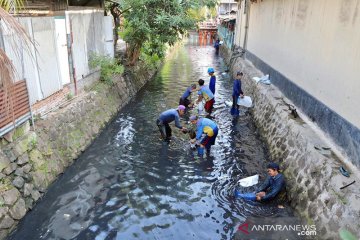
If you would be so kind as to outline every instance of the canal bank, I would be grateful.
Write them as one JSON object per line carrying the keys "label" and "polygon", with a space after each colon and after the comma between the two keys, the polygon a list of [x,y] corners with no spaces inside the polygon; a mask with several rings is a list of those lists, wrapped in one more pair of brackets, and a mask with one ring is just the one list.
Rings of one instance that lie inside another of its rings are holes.
{"label": "canal bank", "polygon": [[20,219],[24,217],[27,211],[31,210],[46,191],[49,185],[72,164],[77,157],[87,148],[106,125],[117,113],[121,108],[125,106],[138,91],[143,87],[145,83],[153,77],[156,71],[147,69],[145,65],[140,64],[127,70],[123,76],[115,76],[111,85],[98,81],[88,87],[80,94],[63,105],[56,111],[50,113],[43,119],[36,120],[34,128],[27,122],[13,132],[1,139],[0,160],[0,239],[4,239],[11,229],[15,227]]}
{"label": "canal bank", "polygon": [[[360,225],[358,221],[360,214],[359,172],[341,152],[319,129],[316,124],[307,119],[306,115],[297,109],[298,117],[295,118],[291,110],[297,106],[288,107],[294,104],[284,96],[275,86],[256,82],[252,77],[260,77],[268,73],[263,73],[254,67],[251,62],[245,60],[236,54],[232,55],[226,48],[222,47],[222,52],[230,69],[230,73],[234,74],[238,71],[243,71],[245,75],[243,82],[245,94],[253,98],[254,106],[251,112],[262,137],[267,144],[271,157],[283,166],[287,182],[288,195],[292,206],[309,224],[315,223],[317,227],[317,235],[319,239],[340,239],[339,232],[345,229],[360,237]],[[352,171],[351,178],[344,177],[338,169],[342,166]],[[341,189],[340,188],[356,180],[354,185]]]}

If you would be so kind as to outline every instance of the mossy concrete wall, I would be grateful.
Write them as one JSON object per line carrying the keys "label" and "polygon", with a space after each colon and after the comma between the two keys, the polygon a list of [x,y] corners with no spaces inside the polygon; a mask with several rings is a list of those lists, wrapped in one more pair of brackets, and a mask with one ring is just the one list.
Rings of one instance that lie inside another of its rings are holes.
{"label": "mossy concrete wall", "polygon": [[[254,106],[251,112],[261,135],[267,144],[272,158],[282,166],[286,177],[288,194],[291,205],[301,217],[311,224],[315,223],[317,227],[317,239],[339,239],[339,231],[345,228],[360,238],[360,203],[359,180],[354,172],[349,179],[341,175],[339,171],[339,166],[346,166],[346,162],[342,156],[335,154],[334,148],[317,132],[318,128],[306,119],[305,115],[299,112],[300,117],[294,118],[289,110],[288,104],[292,103],[274,86],[257,83],[251,78],[264,75],[248,61],[238,58],[229,62],[231,54],[225,49],[221,49],[230,67],[230,74],[234,75],[239,70],[245,73],[243,80],[243,92],[253,98]],[[340,188],[356,179],[356,183],[342,190]]]}
{"label": "mossy concrete wall", "polygon": [[19,220],[33,207],[35,203],[43,194],[51,183],[80,155],[104,127],[123,106],[127,104],[140,88],[154,75],[155,71],[146,70],[145,66],[135,66],[132,70],[127,72],[123,77],[115,77],[113,87],[98,81],[81,94],[70,101],[60,109],[47,115],[45,119],[35,121],[35,131],[27,122],[11,133],[0,139],[0,239],[4,239],[9,232],[14,228]]}

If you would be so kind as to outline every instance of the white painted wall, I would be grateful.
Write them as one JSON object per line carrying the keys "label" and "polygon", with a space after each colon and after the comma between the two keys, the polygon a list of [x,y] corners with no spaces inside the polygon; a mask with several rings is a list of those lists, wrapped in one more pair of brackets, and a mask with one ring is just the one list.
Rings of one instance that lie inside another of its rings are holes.
{"label": "white painted wall", "polygon": [[246,15],[244,11],[245,10],[244,5],[245,5],[245,1],[240,1],[237,6],[236,21],[235,28],[234,32],[235,31],[234,43],[236,46],[240,46],[243,47],[244,41],[245,31]]}
{"label": "white painted wall", "polygon": [[43,96],[41,97],[45,98],[62,89],[61,79],[59,75],[60,72],[59,67],[56,48],[55,31],[55,25],[53,17],[43,17],[39,18],[32,18],[32,23],[33,35],[35,40],[38,45],[36,53],[36,59],[37,61],[41,88]]}
{"label": "white painted wall", "polygon": [[91,53],[96,53],[100,55],[106,55],[105,46],[104,15],[103,11],[97,10],[81,10],[77,11],[68,11],[66,14],[66,19],[70,24],[72,39],[72,54],[75,72],[75,76],[77,80],[81,80],[93,72],[94,70],[90,69],[88,64],[90,59]]}
{"label": "white painted wall", "polygon": [[[113,56],[112,27],[112,21],[104,21],[103,11],[99,10],[80,10],[66,12],[66,17],[22,17],[17,19],[31,38],[36,44],[36,51],[33,45],[30,54],[20,47],[20,54],[16,54],[13,49],[11,42],[16,40],[10,31],[6,31],[6,27],[2,25],[2,38],[4,42],[5,51],[13,63],[17,72],[16,80],[26,79],[29,91],[30,105],[45,98],[62,89],[63,86],[71,82],[69,71],[68,48],[66,34],[70,32],[65,29],[71,29],[71,35],[73,39],[71,48],[76,77],[77,81],[92,73],[94,70],[89,69],[88,61],[92,52],[102,55],[107,55]],[[112,48],[112,55],[110,53]]]}
{"label": "white painted wall", "polygon": [[82,16],[77,14],[71,14],[70,17],[69,21],[71,25],[72,45],[72,54],[73,62],[75,70],[75,76],[76,80],[78,80],[86,76],[89,72],[87,53],[86,38],[86,30],[84,24],[82,20]]}
{"label": "white painted wall", "polygon": [[104,30],[105,36],[104,40],[105,44],[105,53],[107,56],[114,57],[114,41],[113,36],[114,38],[113,31],[113,20],[112,16],[105,16],[104,19]]}
{"label": "white painted wall", "polygon": [[[24,76],[23,76],[26,80],[29,93],[29,100],[31,105],[37,101],[43,99],[43,96],[41,88],[39,73],[40,70],[38,66],[38,62],[36,58],[36,47],[40,47],[39,45],[35,46],[31,44],[31,52],[23,51],[24,61]],[[19,21],[27,32],[32,41],[37,42],[34,39],[32,24],[32,18],[18,18]]]}
{"label": "white painted wall", "polygon": [[292,81],[360,129],[360,73],[360,0],[265,0],[251,4],[249,33],[248,40],[248,50]]}
{"label": "white painted wall", "polygon": [[218,6],[218,14],[226,14],[226,13],[231,11],[232,10],[236,10],[237,3],[233,0],[221,0]]}
{"label": "white painted wall", "polygon": [[43,17],[35,18],[25,17],[17,19],[35,44],[36,45],[31,47],[31,52],[27,52],[23,46],[17,46],[21,49],[18,53],[14,52],[14,47],[11,41],[16,41],[16,37],[3,30],[3,36],[6,53],[13,62],[16,70],[16,80],[26,79],[29,92],[30,105],[49,96],[62,88],[61,80],[59,76],[59,66],[57,56],[55,36],[54,37],[55,27],[53,17]]}
{"label": "white painted wall", "polygon": [[70,83],[69,59],[68,52],[67,44],[66,27],[65,17],[57,17],[53,20],[55,20],[55,33],[56,45],[57,55],[59,66],[59,68],[60,72],[59,72],[62,84],[65,85]]}

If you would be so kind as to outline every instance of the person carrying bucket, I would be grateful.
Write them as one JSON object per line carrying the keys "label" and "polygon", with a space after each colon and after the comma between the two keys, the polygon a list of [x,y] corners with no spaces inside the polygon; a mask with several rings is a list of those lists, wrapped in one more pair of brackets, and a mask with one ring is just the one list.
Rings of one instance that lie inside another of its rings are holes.
{"label": "person carrying bucket", "polygon": [[244,96],[242,89],[241,82],[242,76],[243,78],[243,73],[241,72],[237,72],[236,78],[234,79],[233,86],[233,92],[232,94],[233,102],[231,110],[231,115],[235,115],[235,116],[239,115],[239,106],[237,103],[239,97],[243,98]]}
{"label": "person carrying bucket", "polygon": [[214,101],[214,96],[213,94],[207,85],[204,85],[204,80],[202,79],[201,78],[198,82],[200,89],[198,92],[198,98],[197,103],[198,103],[204,99],[206,103],[205,102],[204,108],[206,112],[210,115],[213,107]]}
{"label": "person carrying bucket", "polygon": [[188,130],[186,128],[181,126],[180,121],[180,116],[183,116],[185,112],[185,106],[181,105],[179,105],[177,109],[170,109],[163,112],[160,115],[156,122],[162,137],[164,141],[165,141],[169,142],[171,139],[172,131],[169,125],[170,122],[175,121],[175,126],[185,132]]}
{"label": "person carrying bucket", "polygon": [[199,118],[196,116],[191,116],[189,120],[192,124],[196,124],[196,141],[199,146],[198,148],[198,152],[199,156],[204,154],[204,150],[206,149],[208,154],[210,152],[211,146],[215,144],[215,141],[218,134],[218,129],[217,124],[213,121],[207,118]]}
{"label": "person carrying bucket", "polygon": [[215,95],[215,89],[216,81],[216,77],[214,73],[214,71],[215,73],[214,68],[210,67],[209,69],[208,67],[208,73],[210,77],[209,83],[209,87],[210,91],[214,94],[212,95]]}

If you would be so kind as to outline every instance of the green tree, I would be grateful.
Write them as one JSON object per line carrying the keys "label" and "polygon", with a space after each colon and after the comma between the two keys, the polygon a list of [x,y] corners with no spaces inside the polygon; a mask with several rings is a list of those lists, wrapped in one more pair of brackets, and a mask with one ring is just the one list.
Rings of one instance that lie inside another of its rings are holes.
{"label": "green tree", "polygon": [[206,19],[206,15],[207,9],[206,7],[202,7],[201,9],[189,9],[188,11],[188,15],[193,19],[198,22],[202,21]]}
{"label": "green tree", "polygon": [[142,51],[151,56],[156,55],[161,58],[163,57],[166,44],[172,45],[188,30],[194,28],[197,20],[190,11],[192,9],[198,10],[205,6],[214,7],[217,1],[215,0],[123,0],[119,3],[122,14],[125,19],[124,26],[124,31],[121,35],[128,44],[127,53],[127,57],[130,64],[135,64],[139,58],[141,51]]}
{"label": "green tree", "polygon": [[118,40],[118,33],[120,26],[120,20],[121,12],[119,8],[119,3],[111,1],[107,1],[106,3],[105,1],[105,13],[110,12],[111,16],[112,14],[114,25],[113,31],[114,39],[114,49],[116,49],[116,45]]}

